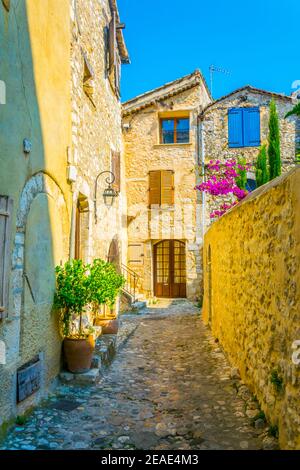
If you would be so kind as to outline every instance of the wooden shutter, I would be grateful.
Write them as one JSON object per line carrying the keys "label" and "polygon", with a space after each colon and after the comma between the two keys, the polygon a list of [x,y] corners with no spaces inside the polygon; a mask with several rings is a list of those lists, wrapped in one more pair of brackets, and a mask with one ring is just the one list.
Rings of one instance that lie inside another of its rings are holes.
{"label": "wooden shutter", "polygon": [[120,152],[115,152],[113,151],[111,155],[112,161],[111,168],[112,166],[112,172],[114,173],[115,177],[115,181],[113,185],[115,191],[120,192],[121,176],[121,156]]}
{"label": "wooden shutter", "polygon": [[10,248],[11,228],[11,224],[12,210],[13,204],[12,199],[7,196],[0,196],[0,319],[5,318],[8,314],[8,294],[10,263]]}
{"label": "wooden shutter", "polygon": [[228,143],[229,147],[243,147],[243,115],[242,108],[232,108],[228,110]]}
{"label": "wooden shutter", "polygon": [[174,172],[170,170],[164,170],[162,171],[161,172],[161,205],[173,205],[174,203]]}
{"label": "wooden shutter", "polygon": [[249,108],[243,108],[243,124],[244,142],[244,146],[251,147],[256,147],[260,146],[260,112],[259,107],[253,107]]}
{"label": "wooden shutter", "polygon": [[116,60],[116,16],[115,12],[112,12],[112,17],[111,21],[109,25],[109,71],[110,75],[113,71],[114,72]]}
{"label": "wooden shutter", "polygon": [[109,64],[110,58],[109,60],[110,55],[109,53],[110,49],[109,42],[109,27],[105,26],[103,31],[104,37],[104,60],[105,74],[106,78],[108,73],[109,73]]}
{"label": "wooden shutter", "polygon": [[144,248],[144,247],[142,243],[130,243],[128,246],[128,263],[137,265],[139,264],[143,264]]}
{"label": "wooden shutter", "polygon": [[149,174],[149,206],[154,205],[160,205],[161,203],[161,172],[159,171],[150,171]]}

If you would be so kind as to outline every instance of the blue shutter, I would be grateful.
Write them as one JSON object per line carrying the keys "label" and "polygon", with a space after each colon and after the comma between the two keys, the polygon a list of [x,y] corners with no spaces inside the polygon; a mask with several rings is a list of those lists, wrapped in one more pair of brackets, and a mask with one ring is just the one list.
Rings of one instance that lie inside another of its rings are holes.
{"label": "blue shutter", "polygon": [[243,147],[243,112],[242,108],[232,108],[228,110],[228,143],[229,147]]}
{"label": "blue shutter", "polygon": [[254,107],[250,108],[243,108],[243,119],[244,141],[244,146],[249,147],[256,147],[260,146],[260,111],[259,107]]}

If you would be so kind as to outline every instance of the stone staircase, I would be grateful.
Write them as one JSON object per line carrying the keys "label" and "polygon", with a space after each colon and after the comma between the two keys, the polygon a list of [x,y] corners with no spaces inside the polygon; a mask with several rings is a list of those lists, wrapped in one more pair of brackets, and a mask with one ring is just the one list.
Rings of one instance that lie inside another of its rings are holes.
{"label": "stone staircase", "polygon": [[122,264],[121,267],[121,271],[126,281],[124,286],[122,290],[122,295],[127,299],[128,303],[128,310],[137,313],[147,307],[147,301],[143,294],[139,293],[139,287],[141,284],[141,279],[139,275],[134,271],[130,268]]}

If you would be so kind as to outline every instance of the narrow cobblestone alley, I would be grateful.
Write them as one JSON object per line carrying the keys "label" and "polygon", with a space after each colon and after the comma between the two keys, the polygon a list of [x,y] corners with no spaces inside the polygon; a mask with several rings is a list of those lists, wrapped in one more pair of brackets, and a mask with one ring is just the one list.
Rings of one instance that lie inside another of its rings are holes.
{"label": "narrow cobblestone alley", "polygon": [[[245,398],[237,395],[235,380],[230,378],[230,368],[220,350],[201,321],[198,308],[186,301],[172,301],[170,308],[162,308],[164,304],[146,310],[143,315],[128,315],[123,321],[138,322],[138,327],[112,363],[104,372],[99,384],[89,387],[60,386],[44,405],[36,409],[24,424],[16,426],[8,435],[2,449],[175,449],[262,449],[261,431],[253,427],[246,413]],[[56,404],[66,399],[71,406],[69,411],[59,410]],[[247,401],[250,395],[246,391]]]}

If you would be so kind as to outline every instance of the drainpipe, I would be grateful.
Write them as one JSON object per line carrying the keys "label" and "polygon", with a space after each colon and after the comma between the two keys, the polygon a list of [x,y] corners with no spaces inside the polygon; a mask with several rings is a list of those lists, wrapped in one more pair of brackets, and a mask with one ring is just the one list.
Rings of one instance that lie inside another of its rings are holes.
{"label": "drainpipe", "polygon": [[[205,180],[205,151],[204,130],[204,124],[203,119],[199,116],[198,120],[199,138],[199,143],[198,145],[200,157],[199,159],[199,163],[201,163],[201,168],[202,182],[206,181]],[[205,225],[206,203],[206,199],[205,192],[202,192],[202,243],[204,244]]]}

